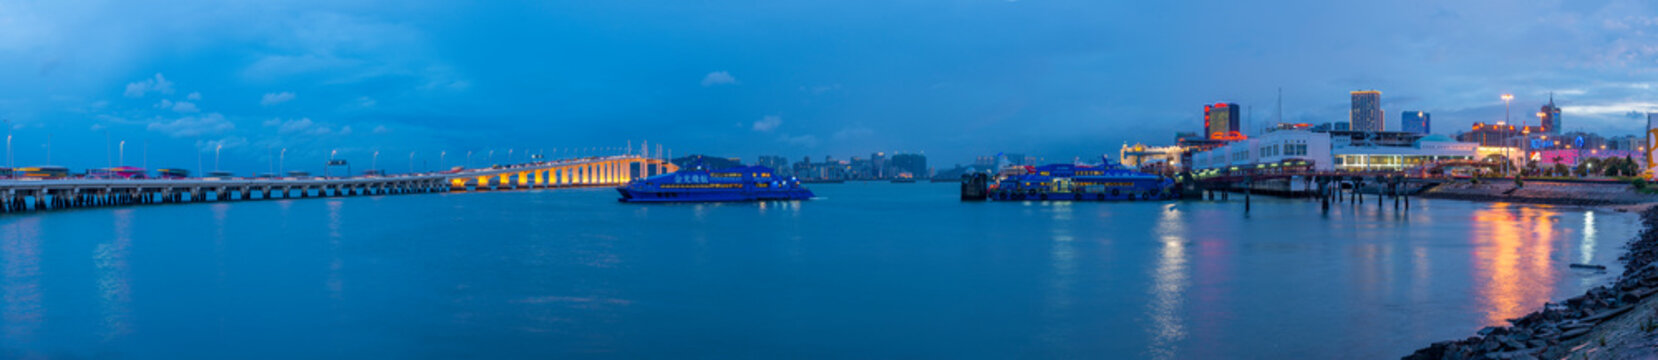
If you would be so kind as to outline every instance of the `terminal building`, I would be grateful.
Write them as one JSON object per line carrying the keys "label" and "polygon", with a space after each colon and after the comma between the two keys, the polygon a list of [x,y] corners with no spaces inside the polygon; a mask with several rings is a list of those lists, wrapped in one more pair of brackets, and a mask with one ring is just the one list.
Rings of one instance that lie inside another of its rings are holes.
{"label": "terminal building", "polygon": [[1334,169],[1331,160],[1331,138],[1329,133],[1301,130],[1272,131],[1251,139],[1243,140],[1192,154],[1193,170],[1201,175],[1216,175],[1245,172],[1252,173],[1269,173],[1291,171],[1329,171]]}
{"label": "terminal building", "polygon": [[1221,175],[1247,173],[1257,174],[1294,171],[1396,171],[1441,161],[1476,159],[1480,154],[1480,144],[1456,141],[1443,135],[1424,135],[1412,132],[1328,131],[1287,130],[1270,132],[1252,139],[1239,141],[1192,155],[1193,170],[1201,175]]}

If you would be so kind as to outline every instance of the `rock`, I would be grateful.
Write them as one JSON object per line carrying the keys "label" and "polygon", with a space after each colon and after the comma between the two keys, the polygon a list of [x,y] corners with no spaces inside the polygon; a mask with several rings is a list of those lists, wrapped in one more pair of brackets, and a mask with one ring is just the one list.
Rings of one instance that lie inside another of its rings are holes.
{"label": "rock", "polygon": [[1494,337],[1487,337],[1484,342],[1482,342],[1479,348],[1479,351],[1489,353],[1498,351],[1502,349],[1503,345],[1501,342]]}

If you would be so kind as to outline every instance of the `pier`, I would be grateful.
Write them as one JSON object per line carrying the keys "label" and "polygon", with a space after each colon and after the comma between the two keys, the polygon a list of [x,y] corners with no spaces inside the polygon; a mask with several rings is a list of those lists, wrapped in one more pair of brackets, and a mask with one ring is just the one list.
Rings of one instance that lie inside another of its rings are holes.
{"label": "pier", "polygon": [[10,213],[59,209],[150,204],[159,204],[377,195],[392,195],[468,191],[518,190],[619,185],[637,178],[677,171],[677,167],[665,160],[629,155],[534,162],[452,172],[381,176],[335,177],[141,179],[26,179],[0,180],[0,212]]}

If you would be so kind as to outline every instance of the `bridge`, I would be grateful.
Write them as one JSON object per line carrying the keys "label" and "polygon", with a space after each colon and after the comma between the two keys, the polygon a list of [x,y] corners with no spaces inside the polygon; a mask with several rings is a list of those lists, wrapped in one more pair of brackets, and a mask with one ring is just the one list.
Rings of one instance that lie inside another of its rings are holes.
{"label": "bridge", "polygon": [[340,177],[134,179],[27,179],[0,180],[0,212],[18,212],[91,207],[154,204],[374,195],[389,195],[467,191],[516,190],[620,185],[637,178],[677,171],[676,166],[664,160],[631,155],[534,162],[452,172],[378,176]]}

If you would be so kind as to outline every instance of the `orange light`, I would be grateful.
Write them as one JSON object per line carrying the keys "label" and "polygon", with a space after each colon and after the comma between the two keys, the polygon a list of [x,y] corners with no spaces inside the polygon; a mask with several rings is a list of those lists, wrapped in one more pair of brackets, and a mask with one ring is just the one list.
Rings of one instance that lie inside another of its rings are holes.
{"label": "orange light", "polygon": [[1511,94],[1502,94],[1501,98],[1505,101],[1509,101],[1513,99],[1513,95]]}

